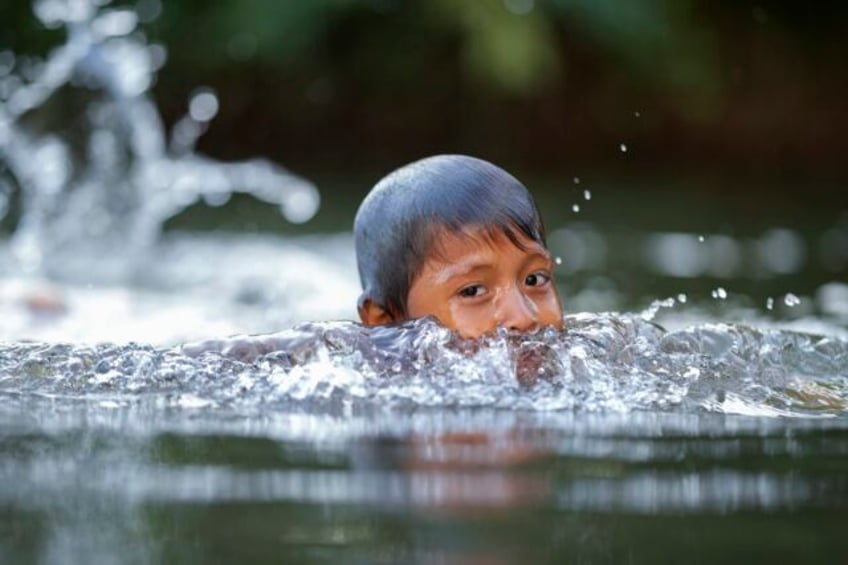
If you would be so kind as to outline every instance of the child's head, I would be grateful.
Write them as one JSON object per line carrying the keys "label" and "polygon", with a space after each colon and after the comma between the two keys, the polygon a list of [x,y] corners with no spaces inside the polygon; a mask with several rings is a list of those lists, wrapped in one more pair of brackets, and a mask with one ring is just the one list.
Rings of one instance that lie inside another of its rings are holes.
{"label": "child's head", "polygon": [[483,160],[459,155],[442,155],[421,160],[398,169],[380,181],[361,204],[354,223],[358,267],[363,290],[359,303],[359,314],[363,324],[374,325],[433,315],[444,325],[467,337],[477,337],[499,326],[527,332],[543,326],[563,327],[561,305],[552,276],[552,262],[545,243],[544,227],[532,196],[518,180],[503,170]]}

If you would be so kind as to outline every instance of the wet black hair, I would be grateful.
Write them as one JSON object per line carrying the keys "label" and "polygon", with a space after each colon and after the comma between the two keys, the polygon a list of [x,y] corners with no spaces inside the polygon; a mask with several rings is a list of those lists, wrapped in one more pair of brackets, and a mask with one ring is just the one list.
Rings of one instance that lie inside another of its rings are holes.
{"label": "wet black hair", "polygon": [[521,247],[518,233],[546,247],[544,227],[535,201],[524,185],[504,170],[484,160],[462,155],[439,155],[413,162],[390,173],[376,184],[360,205],[354,223],[356,256],[363,293],[360,298],[360,307],[367,298],[385,309],[401,316],[406,316],[408,295],[411,285],[432,250],[434,236],[439,229],[446,229],[453,233],[461,233],[471,228],[482,228],[492,233],[498,230],[517,246]]}

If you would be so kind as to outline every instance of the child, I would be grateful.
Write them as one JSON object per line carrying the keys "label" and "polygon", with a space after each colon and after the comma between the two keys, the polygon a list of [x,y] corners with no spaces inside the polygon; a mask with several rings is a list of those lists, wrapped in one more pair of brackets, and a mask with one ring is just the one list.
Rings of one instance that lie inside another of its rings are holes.
{"label": "child", "polygon": [[363,291],[357,308],[362,323],[371,326],[430,316],[467,338],[477,338],[499,327],[527,333],[548,326],[563,328],[561,303],[553,278],[552,259],[546,247],[543,224],[533,198],[521,183],[505,171],[486,161],[461,155],[441,155],[414,162],[391,173],[376,185],[361,204],[354,225],[357,262]]}
{"label": "child", "polygon": [[[366,197],[356,215],[354,226],[357,261],[363,291],[357,305],[362,324],[371,327],[431,316],[463,338],[478,338],[499,328],[528,333],[544,327],[563,328],[561,303],[553,278],[553,262],[545,244],[543,224],[533,198],[520,182],[500,168],[480,159],[457,155],[443,155],[423,159],[400,168],[381,180]],[[359,333],[307,324],[280,334],[212,340],[182,346],[181,352],[194,357],[212,351],[247,362],[272,352],[284,353],[293,365],[308,358],[319,340],[332,349],[370,350],[358,343]]]}

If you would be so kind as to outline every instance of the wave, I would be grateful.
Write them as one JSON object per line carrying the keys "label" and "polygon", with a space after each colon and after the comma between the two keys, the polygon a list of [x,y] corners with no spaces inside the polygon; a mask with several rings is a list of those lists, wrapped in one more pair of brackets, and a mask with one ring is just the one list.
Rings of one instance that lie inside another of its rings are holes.
{"label": "wave", "polygon": [[91,345],[23,342],[0,345],[0,392],[124,403],[155,400],[158,406],[188,410],[219,407],[272,410],[295,407],[340,410],[374,407],[481,407],[547,411],[609,412],[654,411],[682,413],[707,412],[761,416],[844,417],[848,410],[848,341],[786,330],[761,330],[738,324],[699,324],[670,332],[638,315],[606,313],[568,315],[565,331],[545,330],[525,336],[503,332],[475,341],[461,339],[429,318],[392,326],[369,328],[350,322],[308,323],[274,334],[235,337],[168,348],[136,343]]}

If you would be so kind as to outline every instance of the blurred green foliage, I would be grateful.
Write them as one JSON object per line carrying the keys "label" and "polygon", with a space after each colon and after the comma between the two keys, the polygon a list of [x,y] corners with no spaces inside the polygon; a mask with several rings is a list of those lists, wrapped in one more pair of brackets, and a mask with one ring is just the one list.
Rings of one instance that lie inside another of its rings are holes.
{"label": "blurred green foliage", "polygon": [[[567,171],[683,168],[733,176],[843,180],[841,141],[848,119],[843,109],[848,90],[843,54],[848,52],[848,4],[822,4],[813,9],[787,0],[719,2],[707,0],[215,0],[140,0],[127,3],[148,17],[142,32],[168,48],[169,56],[154,93],[168,123],[184,113],[188,94],[202,84],[218,91],[222,111],[200,148],[223,158],[260,154],[312,169],[384,168],[426,153],[452,151],[475,153],[526,168]],[[43,54],[60,40],[57,31],[40,28],[26,0],[0,3],[0,50],[10,46],[15,52]],[[625,162],[618,148],[622,142],[631,148]]]}
{"label": "blurred green foliage", "polygon": [[[182,54],[201,68],[216,68],[239,60],[256,59],[282,69],[297,65],[304,57],[308,60],[328,42],[337,22],[370,12],[374,22],[359,18],[359,26],[380,25],[381,16],[400,11],[407,17],[390,19],[390,26],[406,25],[412,32],[424,18],[429,35],[436,40],[451,35],[460,43],[461,60],[470,72],[491,86],[511,93],[528,94],[545,87],[552,76],[557,76],[564,61],[558,27],[567,26],[566,41],[592,44],[648,80],[671,86],[714,90],[718,78],[715,60],[711,56],[714,41],[710,31],[693,21],[691,0],[655,0],[445,0],[411,1],[327,0],[294,1],[256,0],[222,0],[211,4],[197,0],[167,3],[155,30],[167,44],[178,43]],[[387,55],[391,44],[381,45]]]}

